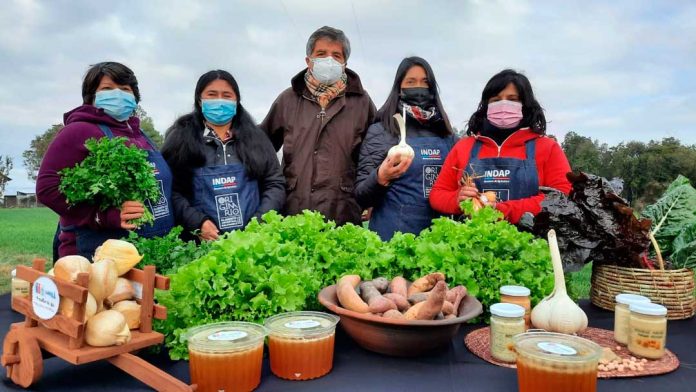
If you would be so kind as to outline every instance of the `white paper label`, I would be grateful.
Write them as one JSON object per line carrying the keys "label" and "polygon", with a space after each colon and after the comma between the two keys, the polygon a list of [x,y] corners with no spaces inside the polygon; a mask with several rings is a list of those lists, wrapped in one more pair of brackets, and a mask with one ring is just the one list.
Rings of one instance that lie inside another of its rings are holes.
{"label": "white paper label", "polygon": [[134,281],[129,281],[131,284],[134,290],[135,298],[140,299],[142,299],[143,295],[143,286],[141,283]]}
{"label": "white paper label", "polygon": [[32,284],[32,302],[33,312],[40,318],[44,320],[50,320],[55,316],[59,308],[60,298],[59,293],[54,281],[47,277],[40,277]]}
{"label": "white paper label", "polygon": [[318,321],[314,320],[312,320],[306,319],[308,320],[300,320],[289,322],[284,324],[285,327],[293,329],[302,329],[313,328],[321,325]]}
{"label": "white paper label", "polygon": [[220,331],[210,335],[208,337],[209,340],[218,341],[232,341],[240,339],[249,335],[243,331],[233,330],[231,331]]}
{"label": "white paper label", "polygon": [[540,349],[548,353],[556,354],[561,355],[567,356],[572,355],[577,355],[577,351],[571,347],[566,345],[557,343],[549,342],[541,342],[537,344]]}

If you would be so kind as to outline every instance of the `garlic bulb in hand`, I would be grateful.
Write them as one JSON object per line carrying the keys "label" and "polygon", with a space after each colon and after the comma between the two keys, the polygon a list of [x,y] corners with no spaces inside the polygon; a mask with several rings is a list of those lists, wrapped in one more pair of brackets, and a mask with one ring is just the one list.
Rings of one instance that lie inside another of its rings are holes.
{"label": "garlic bulb in hand", "polygon": [[413,158],[415,155],[413,148],[406,143],[406,128],[405,121],[404,117],[400,114],[395,114],[393,117],[395,118],[399,126],[400,132],[400,140],[398,144],[390,148],[386,157],[394,159],[393,165],[398,165],[402,158]]}
{"label": "garlic bulb in hand", "polygon": [[588,322],[587,316],[584,312],[567,294],[560,253],[557,242],[556,235],[554,230],[550,230],[548,234],[548,239],[553,267],[555,280],[554,290],[551,295],[545,298],[532,310],[531,319],[534,326],[548,331],[568,334],[572,334],[580,332],[587,328]]}

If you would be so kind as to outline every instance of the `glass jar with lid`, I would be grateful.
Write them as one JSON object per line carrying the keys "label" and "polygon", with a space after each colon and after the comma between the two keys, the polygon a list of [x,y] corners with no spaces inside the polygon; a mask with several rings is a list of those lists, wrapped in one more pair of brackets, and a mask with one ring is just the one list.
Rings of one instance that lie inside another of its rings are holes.
{"label": "glass jar with lid", "polygon": [[508,285],[500,287],[500,292],[501,296],[500,301],[502,303],[510,303],[522,306],[525,310],[524,321],[525,319],[525,328],[529,329],[531,325],[530,317],[531,313],[531,302],[530,297],[531,291],[527,288],[522,286]]}
{"label": "glass jar with lid", "polygon": [[516,358],[516,354],[513,348],[513,337],[526,331],[524,319],[525,309],[521,306],[515,304],[505,303],[497,303],[490,306],[491,316],[490,322],[491,336],[491,354],[493,358],[503,362],[515,362]]}
{"label": "glass jar with lid", "polygon": [[657,359],[662,357],[665,353],[665,349],[667,330],[667,308],[659,304],[647,303],[634,303],[629,306],[630,312],[630,319],[629,323],[630,329],[628,347],[629,351],[635,355],[651,359]]}
{"label": "glass jar with lid", "polygon": [[629,306],[634,303],[650,303],[650,299],[644,296],[633,294],[622,293],[624,294],[618,294],[615,298],[616,305],[615,306],[614,335],[615,340],[619,343],[626,345],[628,343],[629,327],[629,321],[630,313]]}

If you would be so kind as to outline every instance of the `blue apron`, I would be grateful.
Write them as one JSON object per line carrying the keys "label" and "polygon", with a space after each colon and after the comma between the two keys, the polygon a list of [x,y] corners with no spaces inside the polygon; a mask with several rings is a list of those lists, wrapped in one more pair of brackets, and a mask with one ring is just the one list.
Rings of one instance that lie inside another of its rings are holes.
{"label": "blue apron", "polygon": [[407,139],[415,153],[413,161],[405,173],[396,181],[391,184],[381,203],[373,208],[372,216],[369,223],[369,228],[377,233],[384,242],[390,240],[396,231],[417,234],[431,225],[431,220],[442,215],[435,212],[429,205],[428,198],[433,185],[440,172],[445,159],[454,144],[454,137],[417,137]]}
{"label": "blue apron", "polygon": [[478,156],[483,142],[477,139],[471,151],[469,164],[466,170],[469,175],[480,176],[475,181],[476,186],[480,192],[492,191],[496,193],[497,200],[502,202],[510,200],[517,200],[537,195],[539,191],[539,182],[535,156],[536,138],[525,142],[526,159],[500,157],[480,159]]}
{"label": "blue apron", "polygon": [[260,204],[260,198],[257,181],[247,176],[245,167],[240,162],[236,164],[209,166],[195,169],[193,173],[193,195],[192,206],[212,218],[218,229],[222,232],[226,232],[244,228],[256,212]]}
{"label": "blue apron", "polygon": [[[161,154],[156,148],[155,144],[143,133],[152,149],[147,151],[147,159],[152,166],[160,187],[160,198],[156,200],[146,200],[143,205],[150,210],[154,218],[154,222],[140,227],[136,232],[139,236],[148,238],[167,235],[175,223],[171,203],[173,177],[170,168]],[[121,229],[93,230],[87,227],[70,227],[61,227],[61,231],[74,231],[76,235],[76,243],[78,254],[91,260],[96,248],[109,239],[116,239],[127,237],[128,231]],[[113,138],[114,136],[110,128],[104,125],[98,126],[107,138]]]}

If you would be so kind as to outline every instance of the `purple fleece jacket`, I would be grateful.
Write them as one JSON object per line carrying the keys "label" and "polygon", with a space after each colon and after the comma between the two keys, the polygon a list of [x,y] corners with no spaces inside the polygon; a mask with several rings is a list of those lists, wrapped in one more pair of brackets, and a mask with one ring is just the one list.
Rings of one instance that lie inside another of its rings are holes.
{"label": "purple fleece jacket", "polygon": [[[103,111],[91,105],[82,105],[64,114],[64,127],[50,144],[39,169],[36,185],[37,200],[59,214],[61,226],[73,226],[88,227],[95,230],[104,229],[120,229],[120,209],[112,208],[100,212],[96,206],[86,203],[82,203],[69,207],[64,196],[59,190],[60,178],[58,172],[63,169],[74,166],[85,158],[88,153],[84,144],[87,139],[92,138],[98,139],[105,136],[97,124],[102,124],[108,126],[115,136],[123,136],[129,139],[128,143],[147,150],[151,148],[139,127],[139,119],[134,116],[123,122],[118,122]],[[60,257],[67,255],[77,254],[75,234],[71,232],[61,232],[59,236],[60,242],[59,253]]]}

